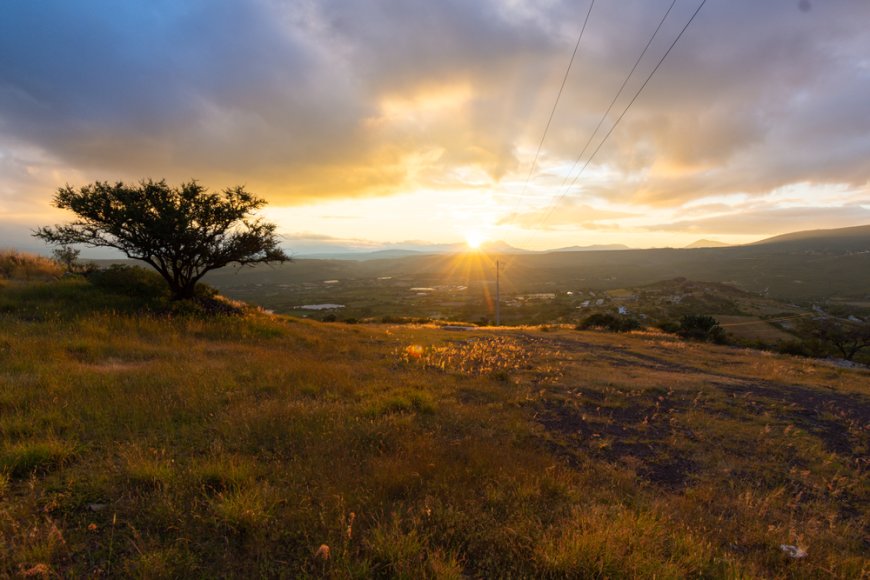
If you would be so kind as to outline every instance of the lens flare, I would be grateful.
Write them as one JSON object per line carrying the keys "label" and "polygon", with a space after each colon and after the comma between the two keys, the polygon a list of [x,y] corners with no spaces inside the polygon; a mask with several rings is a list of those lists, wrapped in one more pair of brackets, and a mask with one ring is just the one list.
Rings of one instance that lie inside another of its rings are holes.
{"label": "lens flare", "polygon": [[477,250],[481,248],[482,244],[487,241],[485,236],[481,232],[477,231],[470,231],[465,234],[466,243],[469,248],[473,250]]}

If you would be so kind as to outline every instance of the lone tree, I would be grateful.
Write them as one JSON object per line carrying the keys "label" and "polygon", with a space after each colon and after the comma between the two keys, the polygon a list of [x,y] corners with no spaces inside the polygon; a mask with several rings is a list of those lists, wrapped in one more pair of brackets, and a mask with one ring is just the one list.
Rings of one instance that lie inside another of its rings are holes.
{"label": "lone tree", "polygon": [[39,228],[33,235],[51,244],[67,246],[72,244],[116,248],[132,259],[144,261],[155,269],[167,281],[173,300],[193,298],[197,282],[209,271],[234,263],[244,265],[291,260],[279,247],[275,233],[276,225],[250,216],[251,212],[263,206],[266,201],[247,192],[240,186],[225,189],[221,194],[209,193],[205,187],[194,181],[183,183],[178,188],[168,186],[165,181],[144,180],[134,186],[121,183],[96,182],[76,190],[68,185],[58,190],[53,201],[54,206],[74,212],[78,219],[70,224]]}

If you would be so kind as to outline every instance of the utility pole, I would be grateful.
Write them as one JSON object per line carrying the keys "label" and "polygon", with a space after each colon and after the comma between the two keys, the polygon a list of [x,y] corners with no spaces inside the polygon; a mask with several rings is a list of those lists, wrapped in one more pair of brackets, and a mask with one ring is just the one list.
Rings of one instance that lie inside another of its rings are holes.
{"label": "utility pole", "polygon": [[497,259],[496,264],[496,297],[495,310],[496,326],[501,326],[500,315],[500,263]]}

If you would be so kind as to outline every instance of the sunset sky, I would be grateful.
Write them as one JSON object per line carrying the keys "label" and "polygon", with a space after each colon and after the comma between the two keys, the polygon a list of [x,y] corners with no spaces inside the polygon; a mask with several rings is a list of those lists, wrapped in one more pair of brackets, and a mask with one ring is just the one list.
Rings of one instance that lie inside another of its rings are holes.
{"label": "sunset sky", "polygon": [[28,230],[71,218],[48,205],[58,185],[80,186],[95,180],[196,179],[213,190],[241,183],[270,202],[265,214],[277,223],[291,251],[332,243],[374,248],[413,240],[449,244],[476,235],[530,249],[612,243],[637,247],[682,246],[703,237],[737,244],[789,231],[870,224],[870,3],[865,0],[709,0],[574,185],[568,186],[702,0],[677,0],[661,30],[573,173],[575,161],[672,0],[608,0],[595,3],[537,162],[532,164],[588,9],[589,0],[247,0],[5,0],[0,21],[0,247],[40,248]]}

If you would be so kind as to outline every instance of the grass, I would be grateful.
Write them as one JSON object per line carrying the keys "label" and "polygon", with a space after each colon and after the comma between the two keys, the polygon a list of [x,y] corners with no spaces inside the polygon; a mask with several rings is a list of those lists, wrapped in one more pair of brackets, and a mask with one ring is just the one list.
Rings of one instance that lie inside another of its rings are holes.
{"label": "grass", "polygon": [[67,442],[54,439],[47,440],[31,440],[8,444],[4,447],[0,456],[0,471],[10,478],[20,478],[38,472],[46,472],[61,465],[73,455],[72,446]]}
{"label": "grass", "polygon": [[[134,305],[74,279],[48,283],[11,284],[0,289],[0,576],[23,575],[181,577],[231,576],[452,578],[467,577],[866,577],[868,419],[870,415],[870,372],[750,350],[686,343],[659,333],[606,334],[555,327],[448,331],[428,326],[322,324],[257,314],[210,319],[137,313]],[[799,545],[809,556],[793,560],[779,545]]]}
{"label": "grass", "polygon": [[14,250],[0,250],[0,282],[4,279],[10,280],[43,281],[55,279],[63,274],[63,268],[53,260],[32,254],[19,252]]}

